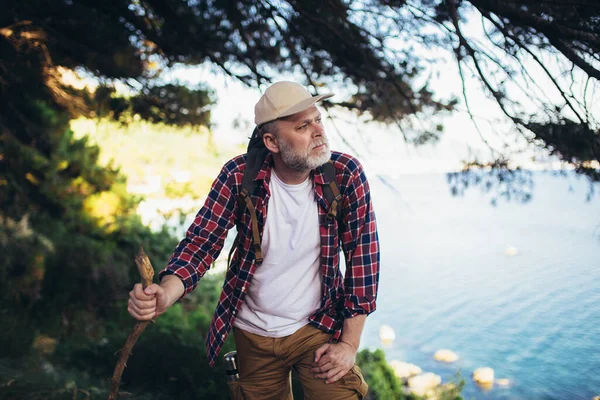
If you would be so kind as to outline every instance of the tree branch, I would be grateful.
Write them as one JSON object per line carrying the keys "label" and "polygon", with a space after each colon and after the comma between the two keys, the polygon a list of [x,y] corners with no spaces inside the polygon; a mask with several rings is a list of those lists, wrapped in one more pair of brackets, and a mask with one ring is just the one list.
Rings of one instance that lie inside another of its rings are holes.
{"label": "tree branch", "polygon": [[569,107],[574,113],[580,121],[581,123],[585,123],[583,119],[579,114],[568,98],[565,92],[542,61],[527,46],[515,36],[510,33],[505,27],[500,24],[487,12],[479,8],[478,9],[481,14],[499,29],[505,37],[510,39],[523,50],[529,54],[543,70],[554,85],[560,93],[566,103]]}

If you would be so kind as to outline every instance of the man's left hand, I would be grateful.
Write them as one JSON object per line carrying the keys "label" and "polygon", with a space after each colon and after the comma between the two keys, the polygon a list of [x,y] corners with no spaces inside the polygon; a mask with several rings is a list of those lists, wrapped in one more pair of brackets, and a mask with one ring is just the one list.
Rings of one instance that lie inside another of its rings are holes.
{"label": "man's left hand", "polygon": [[334,343],[327,343],[318,348],[315,353],[315,361],[311,369],[317,379],[325,379],[327,384],[334,383],[342,377],[354,366],[356,357],[357,350],[351,345],[345,342]]}

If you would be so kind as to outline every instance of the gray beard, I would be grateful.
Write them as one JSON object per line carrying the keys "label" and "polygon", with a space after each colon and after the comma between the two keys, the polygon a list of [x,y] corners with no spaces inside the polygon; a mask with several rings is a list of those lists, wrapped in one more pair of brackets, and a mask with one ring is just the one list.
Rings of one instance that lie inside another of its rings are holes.
{"label": "gray beard", "polygon": [[[310,171],[326,163],[330,158],[330,150],[314,156],[310,155],[310,151],[304,154],[297,152],[286,142],[280,139],[278,142],[282,161],[286,167],[298,171]],[[327,139],[323,138],[321,143],[324,142],[329,150],[329,144]]]}

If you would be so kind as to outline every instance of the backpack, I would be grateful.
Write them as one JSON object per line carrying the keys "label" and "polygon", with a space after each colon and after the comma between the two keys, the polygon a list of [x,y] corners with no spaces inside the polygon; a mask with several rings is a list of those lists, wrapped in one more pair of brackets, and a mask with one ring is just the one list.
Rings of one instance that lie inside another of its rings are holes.
{"label": "backpack", "polygon": [[[258,126],[253,131],[247,148],[246,165],[242,180],[242,188],[238,196],[238,209],[237,220],[239,224],[241,217],[247,208],[250,213],[251,219],[253,242],[257,262],[262,262],[262,254],[258,222],[255,209],[250,196],[254,191],[257,186],[254,181],[264,162],[269,152],[259,134]],[[329,161],[320,167],[322,170],[328,183],[323,186],[323,193],[329,205],[327,216],[328,222],[334,219],[341,220],[341,215],[339,209],[342,197],[335,181],[335,170],[332,162]],[[229,268],[233,253],[239,244],[240,234],[238,228],[238,232],[228,256],[228,260],[227,264]]]}

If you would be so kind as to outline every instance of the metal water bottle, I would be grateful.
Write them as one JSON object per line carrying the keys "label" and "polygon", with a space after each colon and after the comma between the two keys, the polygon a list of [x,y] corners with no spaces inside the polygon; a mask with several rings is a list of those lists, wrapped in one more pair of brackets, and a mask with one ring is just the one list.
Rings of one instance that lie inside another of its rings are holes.
{"label": "metal water bottle", "polygon": [[239,375],[237,357],[237,351],[231,351],[224,355],[225,367],[226,376],[227,382],[231,382],[239,380]]}

